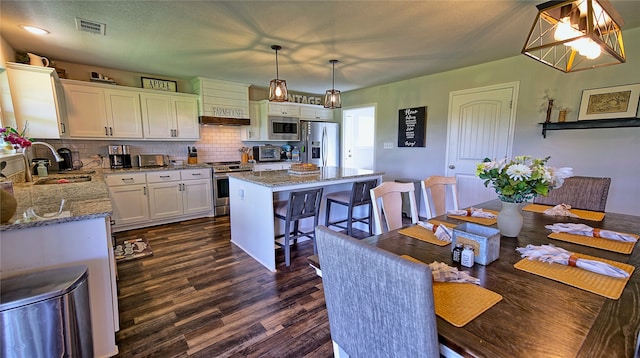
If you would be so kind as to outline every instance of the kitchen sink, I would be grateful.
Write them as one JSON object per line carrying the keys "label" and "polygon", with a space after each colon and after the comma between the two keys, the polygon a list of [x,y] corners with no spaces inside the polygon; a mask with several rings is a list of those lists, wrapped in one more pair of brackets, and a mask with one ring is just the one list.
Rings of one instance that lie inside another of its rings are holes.
{"label": "kitchen sink", "polygon": [[41,179],[34,183],[34,185],[40,185],[59,184],[78,183],[83,182],[87,182],[92,180],[92,176],[64,176],[60,177]]}

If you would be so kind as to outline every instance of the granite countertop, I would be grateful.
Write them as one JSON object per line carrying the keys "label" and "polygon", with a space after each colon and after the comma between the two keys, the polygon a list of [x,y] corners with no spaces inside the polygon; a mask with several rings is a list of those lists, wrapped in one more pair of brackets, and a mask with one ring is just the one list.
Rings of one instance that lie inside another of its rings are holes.
{"label": "granite countertop", "polygon": [[188,165],[189,164],[179,165],[171,165],[163,167],[138,167],[122,169],[102,169],[102,173],[105,175],[116,174],[139,173],[159,171],[185,170],[194,169],[209,169],[213,166],[206,164],[202,164]]}
{"label": "granite countertop", "polygon": [[384,172],[362,169],[335,167],[320,167],[318,173],[300,175],[296,174],[290,174],[288,170],[284,170],[249,172],[236,172],[228,173],[229,176],[252,183],[268,187],[276,187],[297,184],[308,184],[325,182],[369,176],[379,175],[383,175]]}
{"label": "granite countertop", "polygon": [[[16,230],[34,227],[56,224],[73,221],[78,221],[111,216],[112,208],[102,170],[98,168],[94,170],[90,169],[51,174],[45,178],[33,177],[33,182],[13,183],[14,196],[18,204],[16,212],[9,222],[0,225],[0,231]],[[91,176],[91,181],[73,183],[36,185],[39,180],[48,179],[71,178],[79,176]],[[65,204],[62,210],[62,215],[56,216],[42,220],[38,218],[25,219],[24,214],[31,209],[38,216],[42,218],[48,213],[58,213],[62,199],[65,199]]]}

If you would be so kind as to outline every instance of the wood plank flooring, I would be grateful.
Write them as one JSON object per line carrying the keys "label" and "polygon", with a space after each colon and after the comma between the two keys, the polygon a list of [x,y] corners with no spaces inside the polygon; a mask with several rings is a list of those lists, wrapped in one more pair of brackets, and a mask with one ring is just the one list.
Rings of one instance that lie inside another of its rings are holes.
{"label": "wood plank flooring", "polygon": [[117,243],[144,235],[153,249],[153,256],[118,263],[120,331],[115,334],[120,353],[117,357],[332,357],[333,353],[321,280],[308,264],[307,257],[314,253],[311,241],[302,242],[291,248],[292,260],[290,268],[285,268],[282,250],[277,250],[278,273],[272,273],[230,242],[229,216],[194,220],[119,233],[115,235]]}

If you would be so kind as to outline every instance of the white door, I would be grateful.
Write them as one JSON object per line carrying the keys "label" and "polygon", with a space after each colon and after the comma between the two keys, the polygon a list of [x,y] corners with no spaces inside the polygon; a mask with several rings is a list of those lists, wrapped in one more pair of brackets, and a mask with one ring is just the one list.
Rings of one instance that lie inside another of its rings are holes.
{"label": "white door", "polygon": [[343,123],[342,158],[342,167],[374,170],[374,143],[375,121],[375,106],[369,106],[367,107],[347,109],[343,110]]}
{"label": "white door", "polygon": [[454,92],[450,92],[447,149],[447,161],[446,176],[456,176],[459,202],[461,208],[467,207],[497,198],[495,191],[491,187],[485,188],[482,180],[475,175],[476,166],[485,158],[498,159],[511,156],[511,152],[515,123],[516,103],[518,92],[519,82],[503,84]]}

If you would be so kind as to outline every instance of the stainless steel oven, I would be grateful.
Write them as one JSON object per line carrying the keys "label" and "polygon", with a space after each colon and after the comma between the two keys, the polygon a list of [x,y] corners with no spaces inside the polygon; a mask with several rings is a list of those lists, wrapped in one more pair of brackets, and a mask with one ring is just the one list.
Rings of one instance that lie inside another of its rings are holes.
{"label": "stainless steel oven", "polygon": [[242,164],[239,162],[213,162],[211,163],[206,163],[212,166],[212,177],[213,197],[215,216],[219,216],[228,215],[230,210],[229,201],[229,182],[227,173],[231,172],[252,171],[252,164]]}

